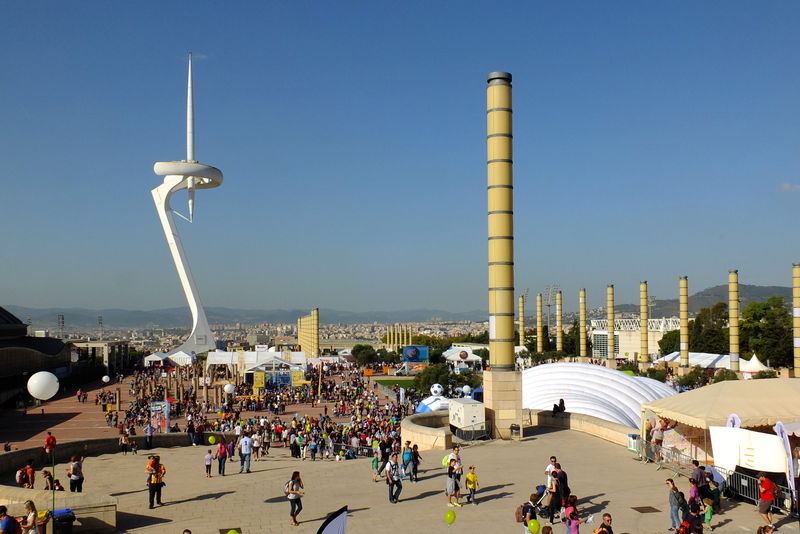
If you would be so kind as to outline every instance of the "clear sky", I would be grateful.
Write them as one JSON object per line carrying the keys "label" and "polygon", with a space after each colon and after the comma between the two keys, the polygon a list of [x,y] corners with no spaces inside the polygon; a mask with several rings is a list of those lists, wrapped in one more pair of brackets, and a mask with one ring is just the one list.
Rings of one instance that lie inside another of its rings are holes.
{"label": "clear sky", "polygon": [[432,308],[460,311],[487,308],[485,92],[487,72],[507,69],[514,77],[516,287],[534,294],[554,282],[564,289],[566,310],[577,309],[578,288],[587,287],[590,305],[603,305],[606,284],[615,283],[618,302],[635,302],[640,279],[660,298],[677,298],[679,275],[689,275],[690,292],[726,282],[728,269],[738,267],[742,284],[791,285],[791,262],[800,260],[800,2],[53,2],[7,1],[0,3],[0,198],[4,220],[0,238],[0,303],[33,306],[73,306],[148,309],[186,305],[149,192],[161,181],[152,172],[153,161],[184,158],[186,52],[195,52],[196,157],[226,173],[222,187],[198,193],[195,224],[178,224],[205,305],[270,309],[321,306],[354,311]]}

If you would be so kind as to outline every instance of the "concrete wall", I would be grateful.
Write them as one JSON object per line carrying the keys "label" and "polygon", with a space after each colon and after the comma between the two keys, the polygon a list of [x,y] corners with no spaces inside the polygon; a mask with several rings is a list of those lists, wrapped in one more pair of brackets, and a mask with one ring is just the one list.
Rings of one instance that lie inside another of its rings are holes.
{"label": "concrete wall", "polygon": [[408,416],[401,421],[401,434],[403,441],[410,440],[412,444],[417,444],[420,450],[444,450],[452,448],[452,435],[449,424],[449,411],[444,410],[430,412]]}
{"label": "concrete wall", "polygon": [[[76,515],[75,532],[107,533],[116,532],[117,499],[103,494],[90,491],[78,494],[65,491],[56,493],[56,508],[71,508]],[[13,484],[16,471],[25,465],[28,459],[33,459],[37,475],[37,484],[43,485],[41,470],[50,467],[53,460],[40,448],[32,448],[0,454],[0,479],[6,484]],[[119,452],[118,438],[114,437],[61,443],[56,447],[55,458],[57,464],[67,463],[72,455],[88,457]],[[0,484],[0,504],[7,506],[11,515],[24,515],[23,503],[27,500],[33,500],[39,510],[51,509],[52,503],[52,492],[38,489],[25,489],[10,485]],[[160,448],[190,445],[188,435],[183,432],[171,434],[155,434],[153,440],[154,447]],[[136,436],[137,443],[142,454],[146,459],[145,436]],[[212,434],[218,438],[223,434],[215,433],[204,433],[205,439]],[[226,434],[225,438],[232,439],[236,437],[232,434]],[[68,482],[61,477],[64,485],[68,487]],[[52,525],[48,525],[48,532],[52,532]]]}
{"label": "concrete wall", "polygon": [[592,416],[572,413],[563,413],[553,416],[551,410],[529,410],[525,409],[522,417],[528,425],[535,427],[539,426],[566,429],[581,432],[595,436],[616,444],[627,447],[628,441],[627,435],[632,433],[639,434],[637,429],[616,423],[609,422]]}

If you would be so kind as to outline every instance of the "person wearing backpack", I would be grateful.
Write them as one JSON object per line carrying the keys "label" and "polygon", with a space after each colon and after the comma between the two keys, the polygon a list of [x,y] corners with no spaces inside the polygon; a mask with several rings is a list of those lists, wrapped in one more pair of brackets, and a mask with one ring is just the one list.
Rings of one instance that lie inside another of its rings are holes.
{"label": "person wearing backpack", "polygon": [[302,510],[302,497],[304,494],[304,486],[299,471],[293,471],[291,478],[285,485],[285,492],[290,503],[290,516],[291,520],[290,524],[293,526],[299,526],[299,522],[297,521],[297,517]]}
{"label": "person wearing backpack", "polygon": [[523,524],[524,533],[530,533],[527,526],[529,521],[536,518],[535,507],[534,503],[537,499],[537,495],[533,492],[530,496],[528,501],[517,507],[515,514],[516,521]]}

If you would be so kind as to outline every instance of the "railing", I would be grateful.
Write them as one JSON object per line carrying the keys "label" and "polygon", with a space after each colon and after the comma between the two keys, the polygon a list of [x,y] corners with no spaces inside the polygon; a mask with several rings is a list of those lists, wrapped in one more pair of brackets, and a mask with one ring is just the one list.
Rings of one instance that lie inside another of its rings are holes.
{"label": "railing", "polygon": [[[643,442],[639,436],[634,434],[629,434],[628,450],[643,462],[651,462],[656,463],[659,469],[668,468],[677,475],[683,475],[688,478],[693,470],[692,457],[673,449],[665,448],[649,442]],[[714,470],[718,472],[724,480],[720,486],[720,490],[727,495],[750,501],[757,504],[759,500],[759,482],[757,478],[743,473],[729,470],[713,465]],[[798,515],[798,507],[793,505],[792,493],[789,487],[776,484],[775,496],[773,502],[773,507],[789,514]]]}
{"label": "railing", "polygon": [[[453,435],[464,441],[472,441],[489,438],[491,434],[490,431],[489,422],[487,421],[484,423],[476,423],[464,428],[452,427],[452,431]],[[475,428],[482,425],[485,428]]]}

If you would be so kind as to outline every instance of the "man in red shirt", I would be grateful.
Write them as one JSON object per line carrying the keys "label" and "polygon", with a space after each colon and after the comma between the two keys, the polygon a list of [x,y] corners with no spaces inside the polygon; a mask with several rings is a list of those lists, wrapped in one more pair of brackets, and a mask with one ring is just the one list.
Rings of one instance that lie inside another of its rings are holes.
{"label": "man in red shirt", "polygon": [[44,442],[44,449],[47,454],[50,454],[54,449],[56,445],[56,439],[49,430]]}
{"label": "man in red shirt", "polygon": [[771,480],[767,478],[764,472],[760,472],[758,475],[759,485],[759,496],[758,511],[761,516],[768,525],[774,528],[771,510],[773,503],[776,486]]}

